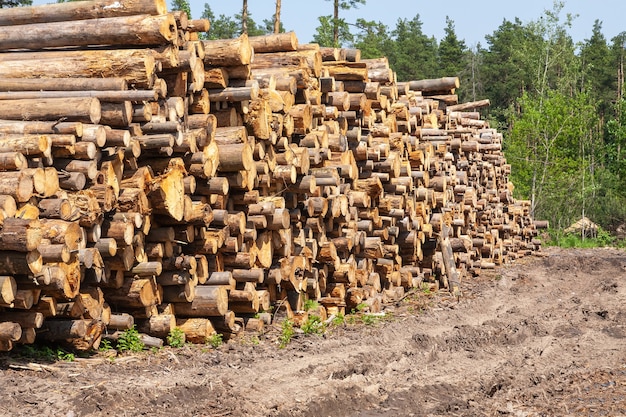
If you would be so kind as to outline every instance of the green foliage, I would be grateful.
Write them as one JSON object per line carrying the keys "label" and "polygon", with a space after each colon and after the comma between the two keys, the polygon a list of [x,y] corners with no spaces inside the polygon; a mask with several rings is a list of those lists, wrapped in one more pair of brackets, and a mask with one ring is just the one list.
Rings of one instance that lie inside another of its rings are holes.
{"label": "green foliage", "polygon": [[369,306],[365,303],[363,302],[356,305],[356,311],[360,312],[366,309]]}
{"label": "green foliage", "polygon": [[373,325],[377,323],[381,320],[381,317],[377,315],[371,314],[364,314],[361,319],[364,324],[369,325]]}
{"label": "green foliage", "polygon": [[289,320],[290,319],[285,319],[281,325],[281,333],[279,337],[279,348],[285,348],[290,342],[295,333],[293,321]]}
{"label": "green foliage", "polygon": [[462,58],[466,52],[467,48],[464,41],[459,39],[458,38],[455,32],[454,22],[448,17],[446,17],[446,22],[445,35],[439,44],[438,53],[438,66],[441,71],[449,76],[459,76],[463,69],[463,62]]}
{"label": "green foliage", "polygon": [[389,55],[389,52],[393,50],[394,46],[387,26],[379,22],[369,21],[362,19],[357,19],[356,26],[359,29],[354,38],[354,47],[361,51],[361,56],[363,59],[376,58]]}
{"label": "green foliage", "polygon": [[333,2],[333,14],[319,17],[320,25],[316,30],[316,34],[313,41],[318,43],[322,46],[327,46],[340,47],[345,41],[352,41],[353,36],[350,32],[348,22],[339,16],[339,10],[348,10],[352,8],[358,8],[358,6],[366,4],[366,0],[326,0]]}
{"label": "green foliage", "polygon": [[71,362],[75,360],[75,354],[60,347],[53,347],[45,345],[23,345],[17,350],[19,354],[25,357],[41,361],[55,362],[56,361],[64,361]]}
{"label": "green foliage", "polygon": [[607,231],[601,228],[599,229],[594,237],[588,237],[584,238],[578,234],[570,233],[565,233],[561,230],[555,229],[549,231],[549,238],[546,242],[547,245],[552,246],[558,246],[564,248],[592,248],[613,246],[617,243],[615,238]]}
{"label": "green foliage", "polygon": [[32,0],[0,0],[0,8],[7,8],[23,6],[28,6],[32,5]]}
{"label": "green foliage", "polygon": [[[208,40],[225,39],[230,39],[239,37],[242,32],[242,14],[240,13],[231,17],[222,14],[216,17],[209,4],[205,3],[205,7],[201,17],[210,20],[211,24],[209,31],[203,38]],[[252,18],[250,13],[248,13],[247,20],[247,32],[249,36],[254,36],[261,35],[273,32],[273,21],[264,21],[260,27]]]}
{"label": "green foliage", "polygon": [[131,329],[128,329],[121,333],[121,334],[117,341],[117,350],[121,352],[129,351],[132,352],[138,352],[142,351],[145,347],[144,343],[141,340],[139,333],[134,325]]}
{"label": "green foliage", "polygon": [[59,348],[56,352],[56,357],[57,359],[62,361],[73,362],[75,359],[75,355],[72,353]]}
{"label": "green foliage", "polygon": [[[354,38],[350,31],[349,26],[343,19],[336,21],[330,15],[317,17],[320,24],[316,29],[316,32],[313,37],[313,42],[317,43],[321,46],[330,47],[341,47],[342,45],[351,43]],[[335,42],[335,29],[337,32],[337,39]]]}
{"label": "green foliage", "polygon": [[512,114],[511,120],[512,130],[505,149],[505,154],[512,167],[512,180],[516,187],[516,193],[519,198],[531,199],[531,212],[537,218],[549,220],[551,224],[566,227],[584,210],[585,195],[591,182],[590,178],[593,174],[589,157],[591,127],[597,120],[595,109],[588,95],[581,93],[570,96],[549,88],[544,95],[524,93],[518,102],[519,112]]}
{"label": "green foliage", "polygon": [[338,314],[332,319],[331,324],[334,326],[339,326],[345,324],[346,320],[345,321],[345,316],[342,314]]}
{"label": "green foliage", "polygon": [[167,337],[167,341],[168,345],[175,348],[179,348],[185,345],[185,334],[180,328],[176,327],[172,329],[171,330]]}
{"label": "green foliage", "polygon": [[113,349],[112,343],[107,339],[102,339],[99,346],[99,350],[102,351],[108,351],[112,349]]}
{"label": "green foliage", "polygon": [[319,303],[315,300],[311,299],[307,299],[304,303],[303,306],[303,310],[306,311],[319,308]]}
{"label": "green foliage", "polygon": [[187,15],[189,19],[192,19],[191,10],[190,5],[188,0],[171,0],[171,5],[170,10],[178,10],[186,12]]}
{"label": "green foliage", "polygon": [[434,37],[428,37],[422,31],[422,24],[419,14],[410,20],[406,19],[399,19],[394,30],[391,32],[395,47],[390,51],[388,56],[390,65],[397,73],[398,81],[405,81],[425,79],[436,77],[437,71],[437,43]]}
{"label": "green foliage", "polygon": [[611,101],[615,99],[616,81],[611,63],[611,51],[607,42],[604,36],[601,32],[602,23],[597,19],[593,24],[592,36],[587,40],[583,44],[580,51],[581,71],[581,84],[599,104],[597,109],[601,115],[609,113]]}
{"label": "green foliage", "polygon": [[309,315],[307,319],[301,326],[301,330],[306,334],[321,334],[325,332],[326,327],[319,316],[315,315]]}
{"label": "green foliage", "polygon": [[217,333],[213,335],[212,335],[207,338],[207,344],[211,346],[211,347],[215,349],[219,347],[223,344],[223,335],[218,333]]}

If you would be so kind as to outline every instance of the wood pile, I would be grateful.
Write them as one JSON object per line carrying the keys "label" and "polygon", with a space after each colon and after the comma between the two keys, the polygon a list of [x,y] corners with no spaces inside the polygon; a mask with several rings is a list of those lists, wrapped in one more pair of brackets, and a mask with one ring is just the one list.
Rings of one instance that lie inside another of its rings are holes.
{"label": "wood pile", "polygon": [[384,302],[397,300],[409,289],[430,283],[458,292],[461,279],[540,249],[536,228],[548,226],[529,217],[529,202],[513,199],[508,166],[502,153],[502,135],[482,120],[477,110],[489,102],[457,103],[458,77],[398,83],[386,59],[361,59],[359,51],[299,44],[294,33],[209,41],[197,37],[210,26],[207,20],[191,20],[181,11],[167,12],[164,0],[96,0],[0,10],[0,349],[9,351],[16,342],[62,341],[80,349],[97,348],[103,336],[114,338],[134,325],[158,346],[175,326],[183,330],[188,341],[203,343],[215,332],[228,336],[244,331],[260,332],[279,314],[297,322],[307,319],[302,306],[307,299],[318,300],[322,317],[364,307],[378,312]]}

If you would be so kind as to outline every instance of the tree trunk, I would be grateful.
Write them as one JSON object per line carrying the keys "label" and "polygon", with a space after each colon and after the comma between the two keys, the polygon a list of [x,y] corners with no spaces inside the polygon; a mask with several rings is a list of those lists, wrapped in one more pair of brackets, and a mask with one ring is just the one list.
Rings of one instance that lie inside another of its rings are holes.
{"label": "tree trunk", "polygon": [[157,15],[164,15],[167,11],[167,5],[165,0],[125,0],[123,4],[116,0],[95,0],[97,1],[81,2],[52,3],[39,6],[23,7],[17,7],[4,10],[0,17],[0,26],[18,25],[34,23],[60,22],[64,21],[90,19],[134,15],[144,14]]}
{"label": "tree trunk", "polygon": [[274,17],[274,21],[273,32],[274,34],[278,34],[280,32],[281,12],[281,0],[276,0],[276,9]]}
{"label": "tree trunk", "polygon": [[28,24],[11,26],[0,26],[0,50],[21,49],[37,49],[51,47],[84,46],[91,45],[161,45],[175,42],[177,38],[175,20],[172,14],[164,14],[159,16],[138,15],[103,18],[95,20],[83,20]]}

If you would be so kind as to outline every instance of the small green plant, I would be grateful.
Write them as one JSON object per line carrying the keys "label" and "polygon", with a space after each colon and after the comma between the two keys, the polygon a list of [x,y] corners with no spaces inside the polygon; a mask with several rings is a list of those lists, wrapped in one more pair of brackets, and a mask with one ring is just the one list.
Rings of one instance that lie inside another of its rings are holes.
{"label": "small green plant", "polygon": [[130,329],[128,329],[121,333],[121,334],[117,341],[117,347],[118,351],[123,352],[127,351],[134,352],[139,352],[143,350],[145,346],[140,337],[139,333],[134,326]]}
{"label": "small green plant", "polygon": [[595,234],[596,235],[583,238],[579,233],[565,233],[564,231],[555,229],[549,231],[547,235],[548,237],[545,242],[545,246],[558,246],[564,248],[591,248],[611,246],[619,246],[619,241],[606,230],[600,227],[599,226]]}
{"label": "small green plant", "polygon": [[256,335],[252,335],[248,340],[249,343],[254,346],[258,346],[260,344],[260,340],[258,336]]}
{"label": "small green plant", "polygon": [[319,303],[315,300],[311,299],[307,299],[304,303],[303,306],[303,310],[306,311],[319,308]]}
{"label": "small green plant", "polygon": [[306,334],[322,334],[325,330],[325,325],[322,321],[320,317],[316,315],[309,315],[307,319],[301,326],[301,330]]}
{"label": "small green plant", "polygon": [[425,282],[424,281],[421,285],[421,289],[423,293],[427,295],[431,294],[431,288],[429,283]]}
{"label": "small green plant", "polygon": [[71,362],[75,360],[75,354],[67,351],[60,347],[52,348],[48,346],[28,345],[24,345],[20,350],[20,352],[23,356],[39,360],[54,362],[55,361],[64,361]]}
{"label": "small green plant", "polygon": [[185,333],[179,328],[175,326],[169,333],[166,339],[169,346],[176,348],[184,347],[185,343]]}
{"label": "small green plant", "polygon": [[56,352],[56,356],[57,360],[72,362],[75,360],[75,355],[60,348],[57,348]]}
{"label": "small green plant", "polygon": [[217,333],[208,337],[207,336],[206,343],[209,345],[214,349],[220,347],[223,343],[223,338],[222,334]]}
{"label": "small green plant", "polygon": [[371,325],[375,324],[379,321],[379,317],[374,315],[368,314],[364,314],[362,317],[362,319],[363,323],[367,325]]}
{"label": "small green plant", "polygon": [[113,349],[113,347],[109,339],[102,339],[99,346],[99,350],[102,351],[108,351],[112,349]]}
{"label": "small green plant", "polygon": [[358,312],[360,312],[366,309],[369,306],[366,303],[362,302],[358,304],[357,303],[356,310]]}
{"label": "small green plant", "polygon": [[293,321],[286,319],[282,322],[281,329],[281,334],[279,337],[279,348],[285,348],[290,342],[292,338],[295,333],[293,323]]}
{"label": "small green plant", "polygon": [[338,314],[332,319],[331,323],[335,326],[339,326],[345,324],[345,316],[342,314]]}

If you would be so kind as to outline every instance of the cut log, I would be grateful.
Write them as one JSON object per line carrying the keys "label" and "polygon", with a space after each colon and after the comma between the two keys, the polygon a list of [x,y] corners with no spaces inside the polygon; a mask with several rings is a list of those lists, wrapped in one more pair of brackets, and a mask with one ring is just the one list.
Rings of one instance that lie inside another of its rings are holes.
{"label": "cut log", "polygon": [[55,120],[64,119],[70,121],[77,121],[96,124],[100,122],[101,114],[101,108],[100,101],[95,98],[52,98],[50,99],[40,99],[6,100],[0,101],[0,113],[4,119],[23,120]]}
{"label": "cut log", "polygon": [[137,15],[83,20],[28,24],[8,26],[0,26],[0,50],[21,49],[37,49],[49,47],[100,45],[160,45],[172,43],[176,40],[176,24],[173,14],[164,14],[159,16]]}
{"label": "cut log", "polygon": [[6,26],[33,23],[59,22],[71,20],[78,20],[141,14],[161,15],[167,13],[167,6],[165,0],[126,0],[122,3],[116,0],[94,0],[81,2],[54,3],[37,6],[14,8],[4,10],[0,15],[0,26]]}
{"label": "cut log", "polygon": [[212,323],[209,319],[203,318],[180,318],[176,320],[176,326],[185,333],[185,340],[191,343],[202,344],[207,342],[208,338],[216,333]]}
{"label": "cut log", "polygon": [[209,286],[203,285],[196,287],[194,300],[190,303],[176,303],[175,306],[176,315],[180,317],[202,317],[223,316],[228,309],[228,294],[226,286]]}
{"label": "cut log", "polygon": [[0,230],[0,246],[5,250],[11,250],[24,252],[28,252],[37,249],[42,240],[42,227],[39,220],[33,220],[18,218],[6,218]]}

